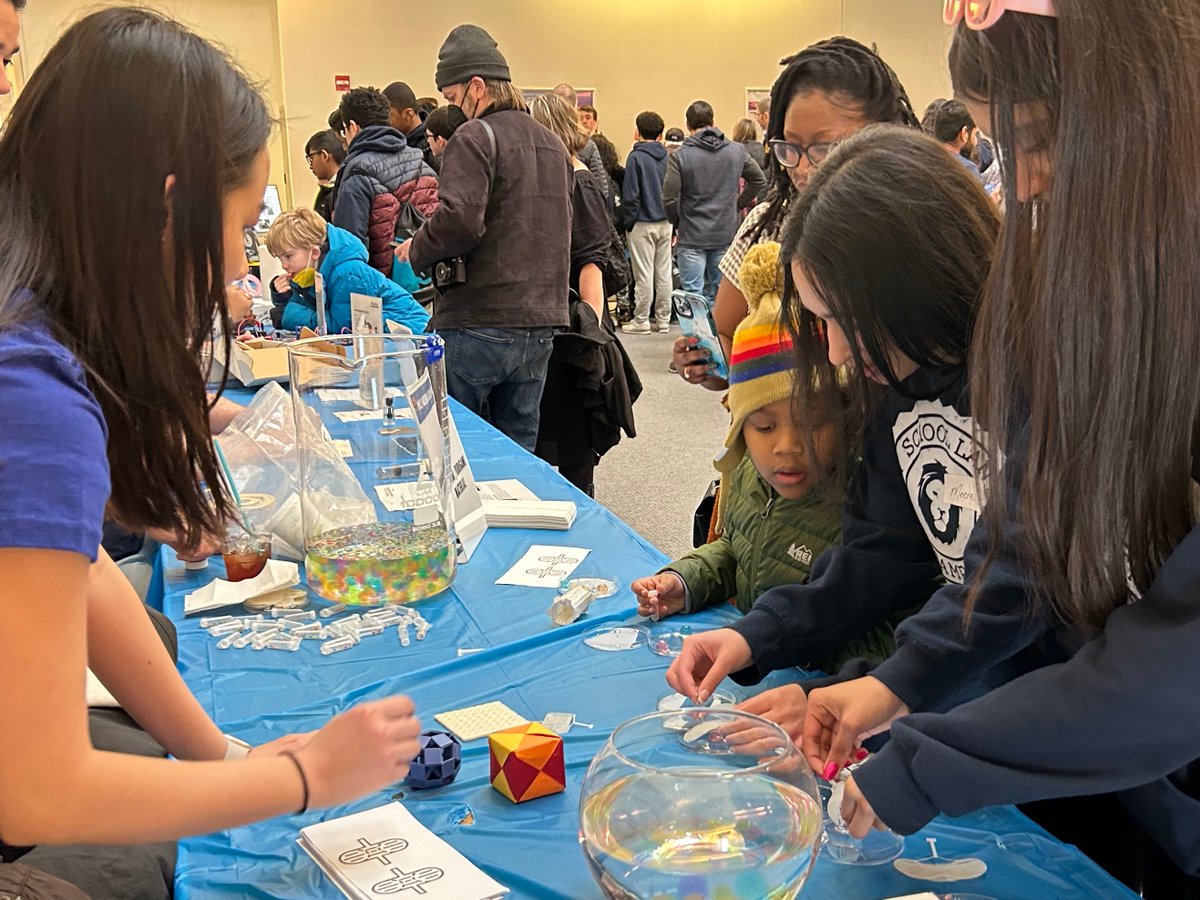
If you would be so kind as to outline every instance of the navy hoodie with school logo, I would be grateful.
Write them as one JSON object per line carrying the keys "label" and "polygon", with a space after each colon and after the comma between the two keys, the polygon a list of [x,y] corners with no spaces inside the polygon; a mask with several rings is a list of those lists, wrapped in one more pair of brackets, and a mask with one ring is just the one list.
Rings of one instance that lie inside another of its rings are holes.
{"label": "navy hoodie with school logo", "polygon": [[770,671],[827,657],[830,649],[851,643],[887,621],[919,608],[943,582],[962,582],[964,569],[964,550],[979,513],[972,493],[975,465],[965,366],[919,369],[901,383],[901,390],[887,387],[864,431],[862,458],[849,489],[842,513],[842,544],[819,557],[806,584],[781,587],[764,593],[743,618],[730,626],[745,638],[753,654],[753,665],[731,676],[742,684],[754,684]]}
{"label": "navy hoodie with school logo", "polygon": [[[872,672],[915,712],[893,723],[889,743],[855,773],[856,780],[882,821],[900,833],[914,833],[937,814],[960,815],[982,807],[1057,797],[1115,792],[1134,818],[1187,875],[1200,875],[1200,636],[1200,526],[1194,528],[1172,552],[1145,593],[1113,611],[1098,634],[1087,634],[1030,605],[1031,585],[1015,551],[1022,537],[1018,525],[1010,520],[993,548],[988,527],[977,527],[966,548],[968,583],[992,550],[992,559],[980,586],[968,628],[964,629],[965,588],[949,583],[897,629],[897,652]],[[1004,463],[1010,511],[1016,508],[1025,451],[1022,436]],[[964,683],[981,679],[995,688],[943,714],[932,714]],[[1200,449],[1194,449],[1193,477],[1200,479]]]}

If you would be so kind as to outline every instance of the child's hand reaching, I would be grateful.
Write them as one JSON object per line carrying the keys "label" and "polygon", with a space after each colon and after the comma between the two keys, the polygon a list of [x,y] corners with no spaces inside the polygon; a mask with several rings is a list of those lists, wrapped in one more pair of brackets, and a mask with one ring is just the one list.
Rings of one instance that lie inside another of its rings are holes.
{"label": "child's hand reaching", "polygon": [[663,573],[635,580],[630,587],[638,598],[638,614],[658,621],[668,616],[682,612],[686,603],[686,590],[682,578],[674,572]]}

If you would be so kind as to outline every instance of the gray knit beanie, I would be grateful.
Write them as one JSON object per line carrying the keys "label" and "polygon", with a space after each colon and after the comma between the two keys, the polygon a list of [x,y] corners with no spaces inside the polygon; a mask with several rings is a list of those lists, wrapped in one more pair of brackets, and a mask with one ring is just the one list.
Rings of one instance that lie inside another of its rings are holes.
{"label": "gray knit beanie", "polygon": [[464,83],[476,76],[488,80],[511,81],[510,71],[506,60],[499,50],[496,41],[481,27],[468,24],[459,26],[452,30],[440,49],[436,75],[436,84],[439,92],[450,85]]}

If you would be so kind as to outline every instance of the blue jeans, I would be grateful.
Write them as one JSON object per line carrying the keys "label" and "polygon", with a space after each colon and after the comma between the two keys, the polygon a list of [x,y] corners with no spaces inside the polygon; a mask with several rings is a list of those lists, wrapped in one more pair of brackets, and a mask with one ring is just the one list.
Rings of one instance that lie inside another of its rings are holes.
{"label": "blue jeans", "polygon": [[548,364],[553,347],[554,328],[510,329],[484,328],[438,329],[446,345],[446,369],[448,394],[473,412],[484,417],[499,430],[530,452],[535,450],[540,418],[540,405]]}
{"label": "blue jeans", "polygon": [[721,276],[719,264],[728,247],[716,249],[679,248],[677,252],[677,264],[679,271],[682,290],[703,295],[710,304],[714,301]]}

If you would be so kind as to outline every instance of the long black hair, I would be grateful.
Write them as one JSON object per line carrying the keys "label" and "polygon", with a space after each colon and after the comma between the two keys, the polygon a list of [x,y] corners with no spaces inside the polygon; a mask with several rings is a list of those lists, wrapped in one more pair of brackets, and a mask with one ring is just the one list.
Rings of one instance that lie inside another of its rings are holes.
{"label": "long black hair", "polygon": [[999,215],[978,182],[940,144],[915,129],[876,124],[844,140],[811,176],[786,218],[780,243],[785,272],[782,318],[792,334],[800,371],[811,374],[813,387],[836,385],[841,376],[830,367],[823,324],[803,306],[796,292],[790,263],[796,263],[844,332],[858,373],[863,373],[866,356],[894,390],[905,391],[889,360],[893,347],[920,366],[941,367],[965,364],[976,314],[1000,230]]}
{"label": "long black hair", "polygon": [[[989,105],[1004,178],[1006,225],[971,353],[973,406],[990,454],[1011,453],[1020,434],[1029,444],[1019,470],[991,471],[984,521],[995,534],[1008,520],[1016,520],[1025,539],[1021,549],[1041,606],[1089,633],[1102,628],[1109,614],[1149,587],[1164,561],[1197,521],[1192,486],[1200,423],[1200,377],[1197,373],[1200,217],[1200,157],[1178,149],[1191,146],[1200,109],[1200,9],[1194,0],[1055,0],[1056,18],[1009,12],[985,32],[958,28],[949,58],[956,95]],[[1038,196],[1019,196],[1016,186],[1035,172],[1048,175]],[[1015,504],[1005,490],[1016,479],[1021,484]],[[968,598],[971,606],[986,563]]]}
{"label": "long black hair", "polygon": [[[246,180],[269,137],[271,122],[261,96],[223,54],[179,24],[148,10],[113,7],[90,15],[73,25],[47,54],[14,107],[0,146],[0,329],[28,319],[42,322],[79,359],[108,424],[112,514],[133,528],[178,528],[191,543],[204,531],[216,533],[231,509],[209,434],[208,400],[198,358],[217,314],[224,314],[223,197]],[[205,479],[216,501],[216,509],[205,498],[197,479]]]}
{"label": "long black hair", "polygon": [[[766,140],[782,139],[788,106],[797,94],[816,91],[836,97],[841,102],[860,108],[863,118],[872,123],[891,123],[916,128],[921,127],[904,87],[893,70],[874,50],[850,38],[838,36],[818,42],[781,61],[784,70],[772,86]],[[771,154],[769,164],[771,187],[768,208],[749,236],[754,243],[764,234],[776,234],[789,204],[795,198],[796,190],[786,171]]]}

